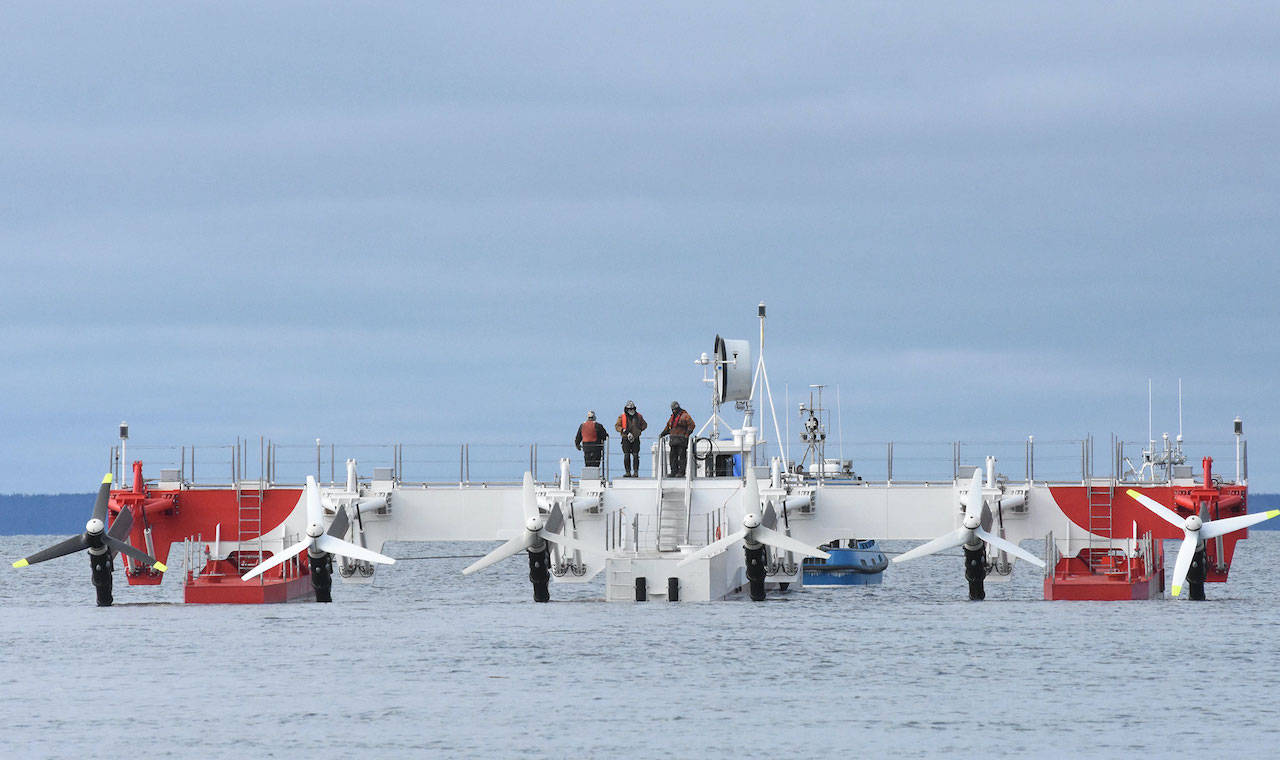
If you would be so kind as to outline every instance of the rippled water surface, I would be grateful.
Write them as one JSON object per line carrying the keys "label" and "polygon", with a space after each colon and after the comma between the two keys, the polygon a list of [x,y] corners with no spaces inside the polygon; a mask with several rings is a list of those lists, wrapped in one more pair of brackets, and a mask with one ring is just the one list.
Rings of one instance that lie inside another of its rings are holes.
{"label": "rippled water surface", "polygon": [[[803,590],[764,602],[605,604],[602,577],[585,586],[554,585],[552,604],[533,604],[520,558],[473,577],[459,575],[470,559],[413,560],[380,570],[376,586],[334,585],[335,603],[258,606],[183,606],[177,565],[161,587],[126,587],[117,572],[116,607],[97,609],[84,556],[64,558],[18,571],[7,563],[61,537],[1,537],[0,598],[6,623],[0,630],[0,757],[391,757],[420,756],[509,757],[976,756],[980,754],[1053,757],[1103,751],[1115,756],[1274,756],[1280,736],[1271,708],[1280,688],[1277,640],[1280,533],[1256,532],[1240,546],[1230,583],[1208,585],[1209,602],[1044,602],[1039,570],[1020,565],[1011,583],[988,583],[987,602],[967,602],[960,557],[933,557],[891,568],[878,588]],[[396,557],[479,554],[476,544],[391,544]],[[910,542],[886,542],[888,550],[908,548]]]}

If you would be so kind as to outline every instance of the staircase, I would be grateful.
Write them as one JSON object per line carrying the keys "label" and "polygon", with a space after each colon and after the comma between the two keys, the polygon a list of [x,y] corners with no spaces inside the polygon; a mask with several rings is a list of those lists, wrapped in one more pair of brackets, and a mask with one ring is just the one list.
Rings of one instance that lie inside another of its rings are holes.
{"label": "staircase", "polygon": [[[264,499],[262,480],[256,481],[257,488],[246,490],[242,487],[244,483],[237,479],[235,485],[238,521],[237,538],[240,548],[237,554],[238,571],[242,575],[262,562],[261,523],[262,503]],[[244,547],[256,540],[257,549],[247,551]]]}
{"label": "staircase", "polygon": [[1110,539],[1113,535],[1112,509],[1114,498],[1115,482],[1109,478],[1104,481],[1090,480],[1087,486],[1088,528],[1090,534],[1089,545],[1093,568],[1096,572],[1105,573],[1124,572],[1116,565],[1116,558],[1112,553]]}
{"label": "staircase", "polygon": [[667,488],[662,488],[658,515],[659,519],[657,541],[658,552],[678,551],[678,546],[687,542],[687,521],[688,511],[686,503],[686,490],[682,488]]}

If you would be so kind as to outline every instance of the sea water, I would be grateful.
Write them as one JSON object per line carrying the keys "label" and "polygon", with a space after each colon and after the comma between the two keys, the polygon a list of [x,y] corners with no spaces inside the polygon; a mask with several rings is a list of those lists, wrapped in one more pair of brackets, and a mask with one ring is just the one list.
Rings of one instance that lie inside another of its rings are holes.
{"label": "sea water", "polygon": [[[160,587],[128,587],[117,572],[115,607],[97,609],[85,556],[66,557],[16,571],[7,564],[62,537],[0,537],[0,606],[0,757],[179,757],[564,757],[1058,757],[1086,753],[1117,757],[1275,757],[1280,747],[1273,703],[1280,691],[1276,625],[1280,618],[1280,533],[1255,532],[1238,550],[1230,582],[1206,586],[1211,601],[1045,602],[1040,570],[1020,563],[1009,583],[988,582],[986,602],[968,602],[960,556],[937,556],[890,567],[880,586],[801,590],[754,603],[741,599],[717,603],[604,603],[601,577],[585,585],[553,584],[551,604],[533,603],[522,557],[471,577],[459,574],[487,545],[444,543],[388,545],[393,556],[450,558],[410,559],[379,569],[374,586],[334,583],[334,603],[251,606],[182,605],[180,560]],[[884,542],[887,551],[908,549],[914,542]]]}

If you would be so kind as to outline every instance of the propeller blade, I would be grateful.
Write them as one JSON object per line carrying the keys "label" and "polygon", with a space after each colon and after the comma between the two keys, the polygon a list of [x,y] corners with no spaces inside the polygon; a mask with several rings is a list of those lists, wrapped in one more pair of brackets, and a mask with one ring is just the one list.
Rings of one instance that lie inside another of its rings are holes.
{"label": "propeller blade", "polygon": [[340,539],[346,535],[350,526],[350,519],[345,506],[339,508],[336,514],[326,533],[328,535]]}
{"label": "propeller blade", "polygon": [[305,501],[307,519],[309,525],[323,525],[323,508],[321,502],[319,488],[314,476],[308,475],[307,477],[304,497]]}
{"label": "propeller blade", "polygon": [[573,550],[592,555],[600,555],[599,551],[589,548],[587,544],[577,539],[571,538],[565,535],[551,532],[547,529],[543,529],[538,534],[544,539],[568,549]]}
{"label": "propeller blade", "polygon": [[564,524],[564,519],[563,512],[559,504],[555,504],[551,509],[546,522],[545,529],[552,534],[559,534]]}
{"label": "propeller blade", "polygon": [[358,560],[382,564],[395,564],[395,559],[382,554],[335,537],[325,534],[316,539],[317,548],[325,552]]}
{"label": "propeller blade", "polygon": [[269,559],[256,566],[241,577],[241,581],[247,581],[252,579],[300,554],[308,548],[311,543],[307,540],[303,540],[283,551],[274,555]]}
{"label": "propeller blade", "polygon": [[965,543],[968,531],[962,528],[958,528],[953,532],[932,540],[898,556],[891,559],[895,564],[960,546]]}
{"label": "propeller blade", "polygon": [[124,508],[116,516],[107,532],[107,536],[120,540],[127,540],[130,531],[133,523],[133,518],[132,509],[128,508]]}
{"label": "propeller blade", "polygon": [[107,535],[104,540],[107,546],[116,551],[122,553],[143,564],[151,566],[160,572],[166,572],[167,566],[144,552],[123,541]]}
{"label": "propeller blade", "polygon": [[82,534],[67,539],[51,547],[47,548],[18,561],[13,563],[13,568],[20,568],[76,552],[87,548],[89,544],[86,535]]}
{"label": "propeller blade", "polygon": [[771,529],[775,529],[777,524],[777,513],[771,501],[765,508],[761,516],[761,526]]}
{"label": "propeller blade", "polygon": [[535,518],[540,515],[532,473],[526,471],[523,481],[522,490],[522,511],[523,519],[527,522],[531,518]]}
{"label": "propeller blade", "polygon": [[696,560],[712,556],[726,550],[736,542],[746,537],[746,530],[744,529],[729,534],[718,540],[702,548],[679,561],[676,566],[682,567]]}
{"label": "propeller blade", "polygon": [[1179,528],[1183,528],[1185,524],[1185,518],[1151,498],[1132,489],[1128,489],[1126,493],[1145,507],[1150,511],[1169,523]]}
{"label": "propeller blade", "polygon": [[1194,533],[1187,533],[1179,549],[1175,563],[1174,575],[1172,581],[1171,596],[1178,597],[1181,591],[1197,548],[1198,536]]}
{"label": "propeller blade", "polygon": [[1031,563],[1041,568],[1045,567],[1044,561],[1012,542],[990,533],[980,527],[975,530],[975,534],[984,541],[995,548]]}
{"label": "propeller blade", "polygon": [[101,484],[96,498],[92,518],[102,521],[105,526],[107,514],[107,508],[113,477],[109,472],[104,477]]}
{"label": "propeller blade", "polygon": [[806,544],[796,539],[762,525],[752,531],[752,536],[755,541],[772,546],[776,548],[805,556],[819,557],[825,559],[830,557],[829,553]]}
{"label": "propeller blade", "polygon": [[1213,538],[1248,527],[1280,515],[1280,510],[1271,510],[1264,513],[1255,513],[1217,520],[1204,523],[1200,531],[1200,536],[1205,539]]}
{"label": "propeller blade", "polygon": [[494,564],[527,549],[530,544],[531,537],[537,535],[524,530],[521,535],[516,536],[468,567],[462,571],[464,575],[469,575]]}
{"label": "propeller blade", "polygon": [[970,484],[969,489],[963,498],[966,516],[975,516],[981,518],[983,502],[982,492],[983,482],[983,473],[980,467],[974,471]]}

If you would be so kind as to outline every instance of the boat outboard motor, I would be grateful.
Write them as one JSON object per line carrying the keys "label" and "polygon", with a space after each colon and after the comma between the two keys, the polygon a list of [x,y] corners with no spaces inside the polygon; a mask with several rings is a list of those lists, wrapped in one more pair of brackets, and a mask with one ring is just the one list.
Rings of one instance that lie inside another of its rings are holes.
{"label": "boat outboard motor", "polygon": [[60,543],[13,563],[14,568],[20,568],[87,549],[90,556],[91,578],[96,591],[98,606],[109,606],[113,605],[112,584],[113,559],[116,553],[123,553],[137,561],[162,573],[167,569],[165,565],[146,553],[133,547],[126,540],[133,521],[131,512],[123,509],[108,530],[105,525],[108,514],[108,504],[113,476],[107,473],[100,485],[92,515],[83,534],[69,538]]}

